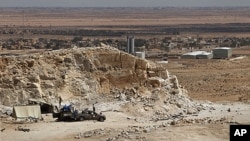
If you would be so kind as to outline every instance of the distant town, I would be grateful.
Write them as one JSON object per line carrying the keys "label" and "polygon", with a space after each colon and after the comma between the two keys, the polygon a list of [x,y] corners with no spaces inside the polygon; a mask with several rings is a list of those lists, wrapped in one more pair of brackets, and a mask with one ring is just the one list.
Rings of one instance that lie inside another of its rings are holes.
{"label": "distant town", "polygon": [[[169,53],[169,54],[173,53],[177,55],[184,53],[200,50],[201,51],[209,51],[216,47],[225,47],[236,48],[250,45],[250,37],[241,37],[243,38],[235,37],[211,37],[213,38],[207,37],[201,37],[197,36],[195,37],[191,36],[173,35],[175,36],[170,36],[154,38],[147,38],[149,39],[142,38],[138,38],[133,35],[135,52],[140,51],[145,51],[145,57],[163,57],[164,54]],[[128,51],[128,45],[126,35],[124,38],[114,39],[112,37],[104,39],[100,39],[92,37],[75,36],[71,39],[59,38],[27,38],[14,38],[0,39],[0,50],[15,50],[38,49],[47,49],[54,50],[71,48],[78,47],[78,48],[87,47],[109,46],[117,48],[126,52]],[[5,31],[1,31],[0,34],[11,34],[10,32],[6,33]]]}

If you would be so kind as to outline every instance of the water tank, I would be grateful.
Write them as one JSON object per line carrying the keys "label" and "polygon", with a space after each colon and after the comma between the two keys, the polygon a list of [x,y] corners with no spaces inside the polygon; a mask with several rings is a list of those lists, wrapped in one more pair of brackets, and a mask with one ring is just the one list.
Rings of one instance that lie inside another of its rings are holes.
{"label": "water tank", "polygon": [[127,52],[131,54],[134,54],[134,36],[127,36]]}

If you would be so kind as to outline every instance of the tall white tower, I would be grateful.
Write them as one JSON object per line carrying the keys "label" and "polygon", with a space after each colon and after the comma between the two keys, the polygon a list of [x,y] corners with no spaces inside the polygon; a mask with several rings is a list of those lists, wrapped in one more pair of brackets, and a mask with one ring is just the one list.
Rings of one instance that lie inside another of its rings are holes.
{"label": "tall white tower", "polygon": [[127,52],[131,54],[134,54],[134,36],[127,36]]}

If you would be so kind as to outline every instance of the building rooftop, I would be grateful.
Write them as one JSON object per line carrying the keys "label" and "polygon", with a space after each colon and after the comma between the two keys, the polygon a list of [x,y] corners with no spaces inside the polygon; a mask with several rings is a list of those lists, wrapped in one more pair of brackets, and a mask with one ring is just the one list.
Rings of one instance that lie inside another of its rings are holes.
{"label": "building rooftop", "polygon": [[223,49],[228,50],[232,48],[229,47],[218,47],[213,49]]}
{"label": "building rooftop", "polygon": [[196,54],[199,55],[209,55],[213,53],[209,52],[206,52],[204,51],[200,54]]}
{"label": "building rooftop", "polygon": [[204,51],[193,51],[195,52],[191,52],[183,54],[184,55],[194,55],[192,56],[201,55],[207,55],[211,54],[211,53]]}

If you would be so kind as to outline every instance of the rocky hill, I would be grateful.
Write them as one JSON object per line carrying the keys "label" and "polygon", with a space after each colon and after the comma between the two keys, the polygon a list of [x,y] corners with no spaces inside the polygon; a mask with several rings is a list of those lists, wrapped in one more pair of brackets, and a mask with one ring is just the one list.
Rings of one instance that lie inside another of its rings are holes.
{"label": "rocky hill", "polygon": [[99,103],[98,110],[114,110],[116,106],[133,115],[141,115],[150,116],[153,114],[158,115],[157,118],[165,118],[172,114],[181,114],[194,113],[202,109],[193,102],[192,102],[186,94],[186,90],[182,89],[179,85],[176,76],[170,75],[165,68],[147,60],[138,58],[126,53],[110,47],[97,47],[93,48],[77,48],[64,50],[48,51],[40,53],[27,54],[15,56],[0,56],[0,104],[7,106],[22,104],[26,104],[29,98],[43,100],[50,103],[57,104],[58,98],[62,96],[63,102],[70,102],[80,109],[94,103]]}

